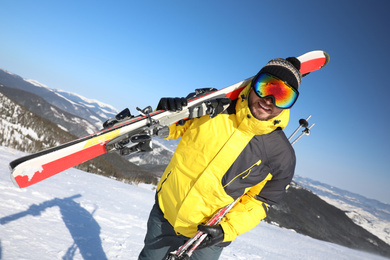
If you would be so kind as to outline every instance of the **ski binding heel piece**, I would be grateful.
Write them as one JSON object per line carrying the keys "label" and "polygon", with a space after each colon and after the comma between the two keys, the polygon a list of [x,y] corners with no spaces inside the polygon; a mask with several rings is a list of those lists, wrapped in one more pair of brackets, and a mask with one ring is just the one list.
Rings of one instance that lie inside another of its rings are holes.
{"label": "ski binding heel piece", "polygon": [[133,115],[132,117],[130,110],[127,108],[123,110],[118,114],[114,117],[110,119],[109,119],[103,123],[103,127],[104,129],[109,128],[113,126],[119,122],[124,120],[127,119],[134,117]]}

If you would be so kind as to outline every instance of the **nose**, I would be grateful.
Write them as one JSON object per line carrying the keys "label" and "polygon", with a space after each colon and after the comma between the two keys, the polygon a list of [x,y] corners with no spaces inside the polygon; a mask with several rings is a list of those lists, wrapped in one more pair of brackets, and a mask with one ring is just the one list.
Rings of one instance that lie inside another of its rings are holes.
{"label": "nose", "polygon": [[262,99],[266,102],[267,105],[273,104],[273,101],[271,97],[267,97],[265,98]]}

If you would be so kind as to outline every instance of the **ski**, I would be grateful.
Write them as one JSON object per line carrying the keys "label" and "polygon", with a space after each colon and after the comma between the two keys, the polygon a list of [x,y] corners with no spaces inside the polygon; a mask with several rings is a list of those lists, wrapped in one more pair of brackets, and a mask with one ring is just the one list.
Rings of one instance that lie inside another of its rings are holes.
{"label": "ski", "polygon": [[[210,101],[220,98],[228,98],[232,100],[236,99],[241,91],[250,83],[252,78],[249,78],[230,86],[213,92],[199,92],[192,99],[188,101],[188,105],[181,111],[173,112],[163,110],[155,111],[150,107],[141,110],[137,108],[141,115],[135,116],[131,115],[129,110],[125,109],[114,118],[107,121],[104,125],[104,129],[95,133],[64,144],[16,159],[9,164],[11,171],[11,179],[16,186],[21,188],[30,186],[65,170],[97,157],[108,152],[116,150],[125,155],[133,152],[142,151],[151,151],[150,144],[151,136],[166,137],[167,132],[167,128],[171,125],[180,121],[195,117],[197,111],[209,109]],[[304,75],[323,67],[329,62],[329,55],[323,51],[313,51],[297,57],[301,63],[301,73]]]}
{"label": "ski", "polygon": [[300,71],[303,76],[304,76],[310,73],[310,72],[318,70],[327,65],[330,59],[330,57],[328,53],[318,50],[320,51],[312,51],[304,54],[296,58],[301,62],[301,66]]}

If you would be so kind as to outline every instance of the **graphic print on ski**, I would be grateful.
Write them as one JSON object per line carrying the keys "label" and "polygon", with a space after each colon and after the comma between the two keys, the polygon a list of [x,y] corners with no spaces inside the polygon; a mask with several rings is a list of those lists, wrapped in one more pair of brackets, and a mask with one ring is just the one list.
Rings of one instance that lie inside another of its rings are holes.
{"label": "graphic print on ski", "polygon": [[[135,117],[131,116],[129,112],[120,113],[118,120],[109,125],[104,129],[98,132],[64,144],[33,154],[15,160],[10,163],[11,174],[11,178],[14,184],[20,188],[27,187],[43,180],[65,170],[106,153],[116,145],[122,143],[132,143],[137,144],[137,137],[142,138],[142,134],[164,132],[167,127],[181,120],[186,119],[191,117],[191,112],[194,108],[205,106],[205,102],[219,98],[226,97],[233,100],[237,98],[240,92],[250,83],[252,78],[249,78],[231,86],[213,92],[198,96],[188,101],[188,105],[181,111],[177,112],[173,112],[162,110],[152,112],[150,107],[143,110],[139,110],[141,114]],[[296,58],[301,62],[301,67],[300,71],[302,75],[306,75],[311,72],[323,68],[329,61],[329,55],[323,51],[311,51]]]}

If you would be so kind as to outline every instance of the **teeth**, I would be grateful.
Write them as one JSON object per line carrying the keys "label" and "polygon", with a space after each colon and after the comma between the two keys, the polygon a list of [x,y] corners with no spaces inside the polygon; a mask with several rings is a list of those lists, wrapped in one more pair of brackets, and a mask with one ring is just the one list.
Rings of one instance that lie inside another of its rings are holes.
{"label": "teeth", "polygon": [[263,109],[268,110],[272,110],[270,108],[266,107],[259,102],[259,104]]}

